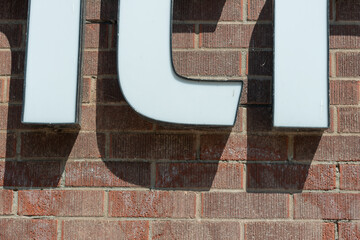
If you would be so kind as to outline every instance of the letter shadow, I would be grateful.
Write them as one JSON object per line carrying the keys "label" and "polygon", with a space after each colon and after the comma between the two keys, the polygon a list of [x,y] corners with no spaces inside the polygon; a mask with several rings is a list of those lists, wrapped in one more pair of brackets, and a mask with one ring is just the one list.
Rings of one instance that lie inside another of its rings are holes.
{"label": "letter shadow", "polygon": [[4,49],[1,53],[2,64],[1,67],[0,88],[2,92],[0,110],[1,128],[6,133],[0,133],[1,158],[5,158],[5,162],[0,161],[0,184],[5,188],[15,190],[26,188],[39,188],[39,189],[59,186],[61,177],[64,170],[65,163],[70,154],[78,134],[78,129],[56,129],[42,125],[27,125],[21,123],[21,118],[23,98],[24,73],[28,6],[27,1],[19,0],[2,0],[0,4],[0,47]]}
{"label": "letter shadow", "polygon": [[[206,161],[198,162],[202,159],[200,142],[202,138],[217,142],[216,151],[222,151],[232,128],[218,128],[170,125],[155,122],[138,115],[126,102],[121,93],[118,79],[116,61],[116,42],[118,6],[118,0],[108,1],[102,0],[101,5],[100,28],[99,36],[109,36],[109,28],[112,33],[112,44],[99,51],[97,75],[93,76],[96,86],[96,129],[98,138],[99,148],[101,147],[101,140],[105,136],[107,148],[105,152],[101,157],[108,170],[112,172],[113,178],[107,182],[98,184],[125,187],[134,186],[155,189],[200,190],[209,190],[214,184],[214,179],[218,169],[218,157]],[[173,7],[173,31],[177,37],[182,37],[182,33],[200,33],[199,23],[204,21],[213,23],[211,27],[207,27],[205,31],[214,31],[223,9],[226,0],[208,0],[204,1],[192,0],[174,0]],[[180,21],[186,21],[190,24],[176,24]],[[93,20],[94,25],[100,20]],[[108,41],[104,41],[105,47]],[[219,142],[215,136],[219,137]]]}

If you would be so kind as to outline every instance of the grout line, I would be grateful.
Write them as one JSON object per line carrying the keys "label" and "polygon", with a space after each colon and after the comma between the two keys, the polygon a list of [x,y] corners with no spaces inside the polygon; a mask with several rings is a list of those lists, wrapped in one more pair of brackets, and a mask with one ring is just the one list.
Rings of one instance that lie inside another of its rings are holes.
{"label": "grout line", "polygon": [[202,207],[201,198],[201,194],[202,193],[198,192],[194,195],[196,196],[195,201],[196,201],[195,204],[195,219],[200,220],[201,218],[201,211]]}
{"label": "grout line", "polygon": [[289,217],[290,219],[294,219],[294,194],[290,194],[289,199]]}
{"label": "grout line", "polygon": [[245,232],[246,228],[245,230],[245,224],[247,223],[239,223],[240,225],[240,240],[245,240]]}
{"label": "grout line", "polygon": [[62,234],[62,225],[63,221],[62,220],[58,220],[57,218],[57,240],[61,240]]}
{"label": "grout line", "polygon": [[105,190],[104,193],[105,191],[104,196],[104,214],[105,218],[106,218],[110,217],[108,216],[109,208],[109,190]]}
{"label": "grout line", "polygon": [[13,198],[12,213],[13,215],[18,216],[17,211],[18,213],[18,191],[13,191]]}

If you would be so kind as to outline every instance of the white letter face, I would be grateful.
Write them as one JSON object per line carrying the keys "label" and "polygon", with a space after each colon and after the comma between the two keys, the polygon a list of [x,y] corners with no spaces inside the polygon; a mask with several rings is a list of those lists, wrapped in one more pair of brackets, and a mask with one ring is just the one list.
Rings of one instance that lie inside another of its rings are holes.
{"label": "white letter face", "polygon": [[79,60],[82,14],[82,0],[29,0],[29,7],[27,51],[26,63],[25,82],[25,93],[23,115],[23,123],[56,124],[60,124],[77,123],[77,117],[78,83],[80,60]]}
{"label": "white letter face", "polygon": [[181,124],[230,126],[234,124],[242,86],[242,82],[206,82],[186,80],[178,76],[173,70],[171,54],[171,16],[172,0],[119,0],[118,60],[119,81],[124,95],[129,104],[139,113],[147,117],[158,121]]}
{"label": "white letter face", "polygon": [[275,0],[274,69],[274,127],[327,128],[329,123],[328,62],[328,0]]}

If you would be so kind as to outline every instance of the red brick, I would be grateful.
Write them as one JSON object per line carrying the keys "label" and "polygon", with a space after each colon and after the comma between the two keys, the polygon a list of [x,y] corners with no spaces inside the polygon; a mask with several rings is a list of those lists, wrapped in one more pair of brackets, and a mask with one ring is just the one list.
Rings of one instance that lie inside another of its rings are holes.
{"label": "red brick", "polygon": [[173,25],[172,34],[172,48],[194,48],[195,46],[195,25],[191,24],[175,24]]}
{"label": "red brick", "polygon": [[98,103],[115,103],[124,102],[125,100],[121,92],[119,81],[118,79],[98,79],[97,82],[97,96],[96,98]]}
{"label": "red brick", "polygon": [[201,47],[210,48],[246,48],[250,47],[257,48],[272,48],[273,44],[272,39],[273,33],[273,29],[271,25],[267,24],[261,24],[257,25],[253,24],[233,24],[229,25],[217,25],[215,28],[214,25],[200,25],[201,33]]}
{"label": "red brick", "polygon": [[360,2],[356,0],[349,0],[345,1],[336,1],[336,20],[355,21],[359,21],[360,19]]}
{"label": "red brick", "polygon": [[149,223],[146,221],[119,221],[97,220],[64,220],[62,223],[62,234],[61,239],[85,239],[89,240],[94,239],[137,239],[142,240],[148,239],[149,231]]}
{"label": "red brick", "polygon": [[65,184],[68,186],[107,187],[133,187],[137,186],[150,187],[150,164],[141,162],[95,162],[68,162],[66,165],[66,173]]}
{"label": "red brick", "polygon": [[235,164],[221,163],[217,164],[193,163],[157,163],[156,178],[156,188],[182,188],[189,189],[193,188],[208,189],[212,188],[233,189],[238,189],[242,188],[242,176],[243,168],[242,164]]}
{"label": "red brick", "polygon": [[195,193],[189,192],[176,192],[154,191],[111,191],[109,194],[109,216],[114,217],[158,217],[181,218],[195,218]]}
{"label": "red brick", "polygon": [[270,104],[272,99],[271,82],[270,80],[264,80],[248,79],[243,81],[243,87],[241,95],[241,101],[240,99],[241,104]]}
{"label": "red brick", "polygon": [[272,0],[250,0],[252,1],[248,1],[248,11],[247,16],[248,14],[248,20],[252,20],[254,21],[259,20],[263,20],[272,21],[273,19],[273,11]]}
{"label": "red brick", "polygon": [[211,192],[209,193],[202,193],[202,207],[201,216],[207,218],[227,218],[256,219],[263,218],[261,219],[280,218],[288,218],[289,214],[289,209],[288,194],[256,193],[240,193],[218,192]]}
{"label": "red brick", "polygon": [[336,179],[336,169],[335,165],[311,165],[269,164],[247,164],[247,189],[260,189],[264,190],[268,189],[287,190],[291,189],[295,190],[312,189],[330,190],[335,189]]}
{"label": "red brick", "polygon": [[217,134],[215,135],[205,135],[201,136],[200,159],[209,160],[267,160],[265,161],[274,160],[279,161],[287,159],[287,136],[250,136]]}
{"label": "red brick", "polygon": [[1,0],[0,5],[0,19],[3,20],[25,20],[27,16],[28,5],[27,0]]}
{"label": "red brick", "polygon": [[340,189],[351,190],[360,190],[360,165],[348,164],[350,165],[340,165]]}
{"label": "red brick", "polygon": [[61,177],[62,170],[61,161],[25,161],[21,162],[13,161],[6,161],[5,163],[0,165],[4,170],[3,177],[0,173],[0,186],[13,187],[55,187],[59,186]]}
{"label": "red brick", "polygon": [[359,82],[355,81],[348,81],[343,80],[339,81],[330,81],[330,104],[341,105],[358,105],[360,98],[359,86]]}
{"label": "red brick", "polygon": [[57,133],[35,132],[22,133],[21,144],[21,156],[27,158],[51,157],[54,158],[65,158],[69,157],[74,158],[98,158],[104,155],[104,151],[105,137],[103,134],[85,133],[78,134],[74,132],[75,133]]}
{"label": "red brick", "polygon": [[240,239],[240,233],[241,231],[239,222],[220,222],[198,221],[153,221],[152,224],[152,239],[209,239],[207,240],[216,239],[229,240]]}
{"label": "red brick", "polygon": [[273,123],[272,125],[273,119],[273,115],[272,108],[270,107],[266,107],[250,106],[248,107],[247,108],[247,132],[267,131],[271,131],[273,127]]}
{"label": "red brick", "polygon": [[187,134],[137,134],[112,134],[110,141],[110,158],[135,159],[171,159],[186,160],[195,159],[196,155],[196,146],[195,135]]}
{"label": "red brick", "polygon": [[3,215],[7,215],[11,214],[12,210],[13,196],[13,192],[10,190],[0,190],[0,214]]}
{"label": "red brick", "polygon": [[111,28],[111,25],[102,23],[101,24],[95,23],[97,24],[86,24],[85,27],[85,32],[84,47],[87,48],[100,48],[100,49],[109,47],[109,28]]}
{"label": "red brick", "polygon": [[247,59],[247,65],[246,74],[249,76],[272,76],[273,72],[273,52],[271,51],[265,51],[251,50],[248,52]]}
{"label": "red brick", "polygon": [[7,77],[3,78],[0,77],[0,103],[8,102],[7,90],[5,84],[9,82],[9,79]]}
{"label": "red brick", "polygon": [[8,134],[4,133],[0,133],[0,158],[14,158],[16,153],[16,138],[15,134],[9,133]]}
{"label": "red brick", "polygon": [[117,75],[117,56],[116,51],[84,51],[83,56],[83,71],[84,75]]}
{"label": "red brick", "polygon": [[82,103],[89,103],[91,100],[91,87],[92,83],[91,85],[92,79],[90,78],[83,78],[82,85]]}
{"label": "red brick", "polygon": [[280,240],[290,240],[288,239],[297,240],[305,239],[308,240],[326,240],[335,239],[335,225],[332,223],[324,223],[294,222],[254,222],[250,223],[245,223],[245,239],[249,240],[253,239]]}
{"label": "red brick", "polygon": [[358,136],[295,136],[294,141],[294,158],[297,160],[303,160],[336,161],[355,161],[360,160],[360,137]]}
{"label": "red brick", "polygon": [[118,2],[116,1],[111,1],[93,0],[90,0],[86,1],[86,19],[89,20],[117,20],[118,10]]}
{"label": "red brick", "polygon": [[152,130],[153,124],[143,117],[135,112],[130,106],[97,106],[96,112],[97,116],[97,122],[96,120],[97,129],[101,131],[102,130],[120,130],[124,131],[129,130]]}
{"label": "red brick", "polygon": [[360,48],[360,26],[354,25],[332,25],[330,28],[330,48],[335,49],[349,49]]}
{"label": "red brick", "polygon": [[193,20],[200,20],[204,21],[208,20],[221,21],[242,21],[242,2],[238,0],[226,0],[228,1],[220,0],[205,0],[201,1],[193,0],[184,0],[180,1],[174,1],[173,14],[173,20],[182,20],[186,21]]}
{"label": "red brick", "polygon": [[97,127],[97,117],[103,117],[101,116],[97,116],[96,114],[97,106],[93,105],[82,105],[81,108],[80,121],[81,129],[87,131],[96,131]]}
{"label": "red brick", "polygon": [[223,52],[213,51],[196,51],[198,52],[190,51],[183,51],[179,52],[173,52],[173,61],[176,72],[181,75],[188,76],[240,76],[240,69],[241,53],[237,51],[227,51]]}
{"label": "red brick", "polygon": [[338,223],[339,235],[339,239],[342,240],[351,240],[360,239],[360,223],[344,222],[340,222]]}
{"label": "red brick", "polygon": [[11,103],[22,103],[23,99],[23,89],[24,81],[22,78],[16,79],[18,78],[11,77],[11,80],[9,77],[7,84],[8,87],[6,93],[5,101]]}
{"label": "red brick", "polygon": [[[21,47],[22,40],[23,26],[24,25],[18,24],[0,24],[0,48],[17,48]],[[1,9],[0,11],[3,12]]]}
{"label": "red brick", "polygon": [[294,217],[297,219],[360,219],[360,194],[342,193],[304,193],[300,194],[295,194],[294,201]]}
{"label": "red brick", "polygon": [[23,75],[24,71],[24,68],[25,54],[23,51],[19,51],[11,50],[13,51],[8,50],[10,51],[1,51],[0,54],[0,75]]}
{"label": "red brick", "polygon": [[57,240],[57,220],[43,219],[23,219],[15,218],[17,219],[4,218],[0,218],[0,239],[8,240],[17,239],[26,239],[53,240]]}
{"label": "red brick", "polygon": [[75,190],[24,190],[18,193],[18,215],[39,216],[102,216],[104,209],[104,191]]}
{"label": "red brick", "polygon": [[350,107],[346,107],[341,108],[338,108],[338,130],[339,132],[348,133],[360,133],[360,108]]}
{"label": "red brick", "polygon": [[359,66],[360,60],[360,53],[349,52],[343,53],[345,52],[338,52],[340,53],[336,53],[336,76],[341,77],[356,77],[360,76],[360,64]]}

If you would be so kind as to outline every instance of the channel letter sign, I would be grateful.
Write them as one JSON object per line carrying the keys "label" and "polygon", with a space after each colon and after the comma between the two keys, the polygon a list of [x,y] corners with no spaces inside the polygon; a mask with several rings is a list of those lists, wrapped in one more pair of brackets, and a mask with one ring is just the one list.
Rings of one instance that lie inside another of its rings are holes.
{"label": "channel letter sign", "polygon": [[[171,26],[172,0],[119,0],[118,39],[118,72],[121,89],[129,105],[138,113],[148,118],[163,122],[181,124],[199,125],[230,126],[234,124],[242,87],[242,82],[231,82],[199,81],[182,78],[176,74],[172,65],[171,46]],[[81,57],[82,15],[83,0],[29,0],[29,8],[28,27],[23,118],[23,123],[52,124],[67,124],[78,123],[78,114],[79,84],[81,76]],[[275,41],[274,124],[278,127],[328,127],[328,86],[327,65],[328,61],[327,4],[326,0],[311,1],[307,0],[299,2],[295,0],[275,0]],[[299,14],[310,15],[314,19],[298,22]],[[289,7],[296,9],[290,15],[286,13]],[[293,36],[288,36],[291,29],[298,29],[293,31]],[[307,28],[316,28],[310,32]],[[49,18],[53,21],[43,21]],[[313,9],[309,11],[310,4]]]}

